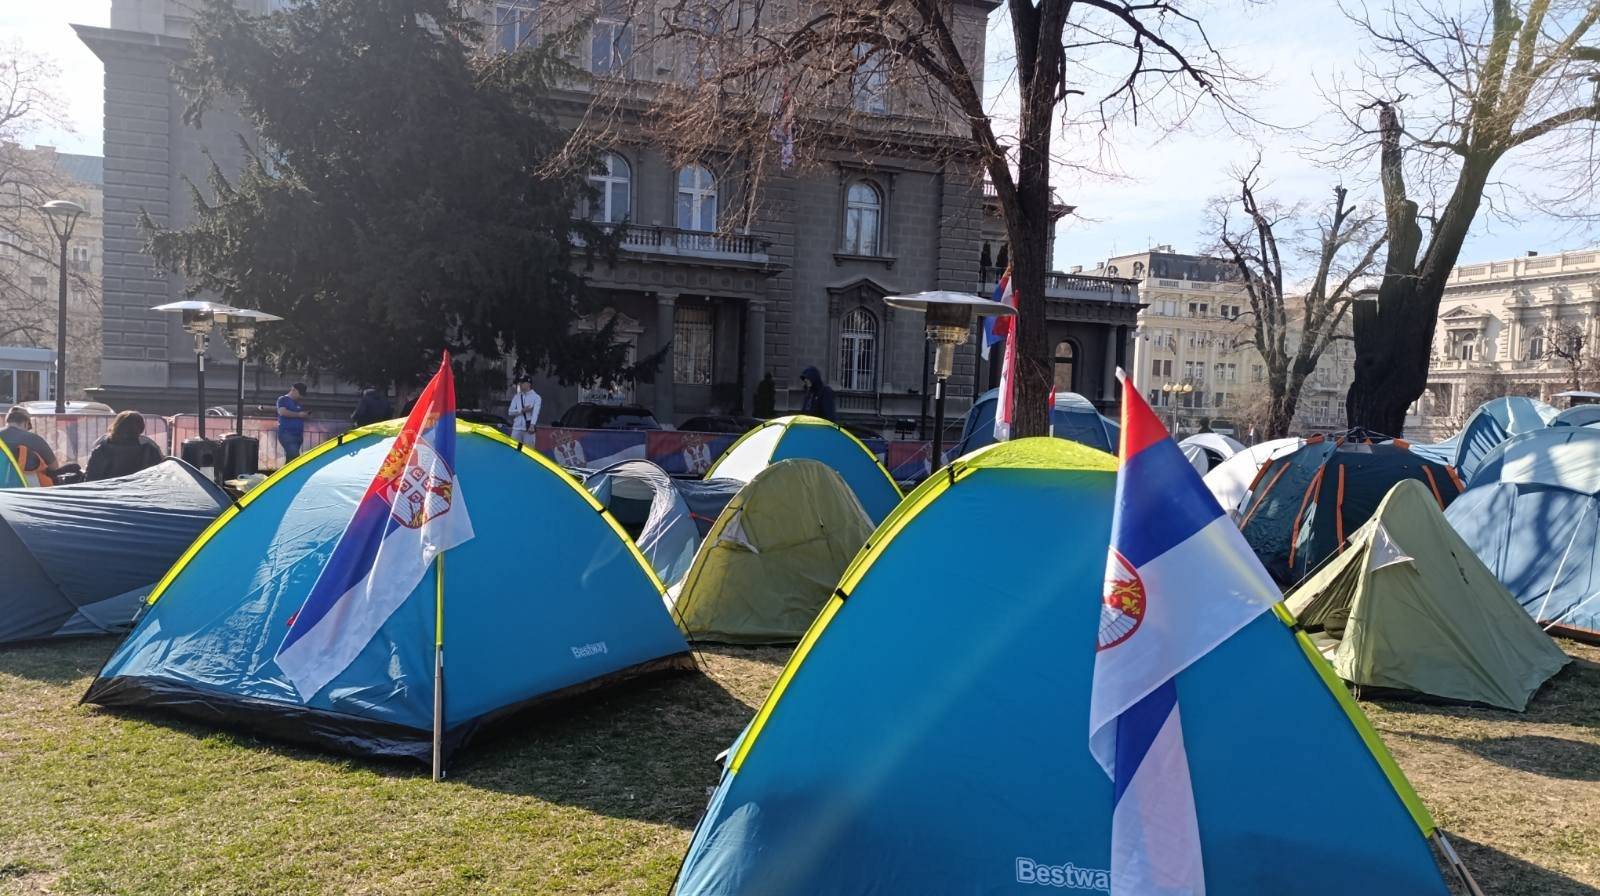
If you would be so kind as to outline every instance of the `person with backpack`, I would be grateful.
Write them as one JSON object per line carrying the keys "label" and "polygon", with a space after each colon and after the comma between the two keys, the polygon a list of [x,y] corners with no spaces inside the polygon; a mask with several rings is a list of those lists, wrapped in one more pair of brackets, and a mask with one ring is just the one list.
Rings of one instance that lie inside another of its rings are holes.
{"label": "person with backpack", "polygon": [[108,434],[97,441],[90,453],[86,475],[87,480],[94,481],[129,475],[162,462],[164,454],[155,443],[143,435],[145,424],[143,416],[135,411],[123,411],[116,416]]}
{"label": "person with backpack", "polygon": [[0,429],[0,442],[4,443],[30,485],[45,486],[55,484],[50,471],[58,465],[53,449],[45,439],[33,431],[31,415],[24,407],[18,405],[10,408],[5,418],[5,426]]}

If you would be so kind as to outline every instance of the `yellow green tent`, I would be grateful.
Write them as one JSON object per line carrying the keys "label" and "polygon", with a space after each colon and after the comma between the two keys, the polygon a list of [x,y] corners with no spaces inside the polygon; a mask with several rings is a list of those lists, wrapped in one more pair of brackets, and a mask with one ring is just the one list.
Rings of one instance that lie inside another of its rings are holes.
{"label": "yellow green tent", "polygon": [[733,643],[782,643],[798,641],[830,597],[843,571],[872,533],[874,527],[852,490],[836,471],[817,461],[791,458],[765,467],[737,493],[706,535],[683,582],[669,594],[679,626],[689,639]]}
{"label": "yellow green tent", "polygon": [[1451,527],[1426,485],[1410,479],[1395,484],[1366,525],[1353,534],[1342,550],[1286,597],[1286,603],[1345,680],[1359,687],[1392,689],[1522,711],[1537,688],[1569,661]]}

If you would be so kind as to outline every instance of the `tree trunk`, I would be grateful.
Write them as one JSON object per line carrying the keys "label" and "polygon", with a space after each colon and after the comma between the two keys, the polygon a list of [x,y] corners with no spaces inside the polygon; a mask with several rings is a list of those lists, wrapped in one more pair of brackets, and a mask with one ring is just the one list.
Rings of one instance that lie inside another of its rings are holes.
{"label": "tree trunk", "polygon": [[1391,209],[1389,257],[1376,301],[1357,301],[1351,310],[1356,353],[1354,378],[1347,396],[1348,425],[1394,437],[1403,436],[1407,409],[1425,392],[1438,311],[1443,292],[1479,206],[1495,157],[1482,154],[1466,159],[1452,195],[1438,221],[1420,266],[1412,262],[1422,241],[1415,203],[1401,198],[1399,215]]}

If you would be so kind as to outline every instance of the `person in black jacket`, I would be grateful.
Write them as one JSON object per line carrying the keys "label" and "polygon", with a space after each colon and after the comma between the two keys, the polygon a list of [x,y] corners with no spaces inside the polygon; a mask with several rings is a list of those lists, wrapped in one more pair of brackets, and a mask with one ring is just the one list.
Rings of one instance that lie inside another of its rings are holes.
{"label": "person in black jacket", "polygon": [[393,409],[388,400],[374,388],[365,388],[350,418],[356,428],[394,418]]}
{"label": "person in black jacket", "polygon": [[813,366],[809,366],[801,372],[801,378],[805,386],[801,412],[836,423],[836,403],[834,391],[825,383],[819,370]]}
{"label": "person in black jacket", "polygon": [[142,415],[135,411],[123,411],[116,416],[109,433],[95,444],[89,457],[86,478],[91,481],[113,478],[128,475],[158,464],[164,459],[163,452],[155,443],[143,436],[144,422]]}

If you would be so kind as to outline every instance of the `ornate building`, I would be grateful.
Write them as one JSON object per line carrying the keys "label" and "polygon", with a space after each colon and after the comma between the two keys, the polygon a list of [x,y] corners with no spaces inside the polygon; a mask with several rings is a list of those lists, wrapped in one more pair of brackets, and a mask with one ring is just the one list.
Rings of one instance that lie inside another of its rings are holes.
{"label": "ornate building", "polygon": [[[1237,273],[1224,259],[1173,252],[1171,246],[1159,246],[1145,252],[1119,256],[1098,266],[1095,273],[1138,281],[1145,306],[1139,313],[1132,372],[1135,384],[1179,435],[1196,432],[1205,420],[1216,430],[1247,441],[1253,405],[1265,399],[1265,366],[1251,339],[1248,297],[1236,281]],[[1302,389],[1294,429],[1299,432],[1325,432],[1344,428],[1344,398],[1353,375],[1353,352],[1348,340],[1332,343]]]}
{"label": "ornate building", "polygon": [[1559,404],[1554,395],[1565,390],[1600,390],[1600,264],[1600,248],[1549,255],[1530,254],[1520,258],[1460,265],[1452,271],[1440,306],[1427,389],[1408,417],[1407,433],[1418,439],[1444,439],[1458,430],[1465,418],[1485,399],[1516,393]]}

